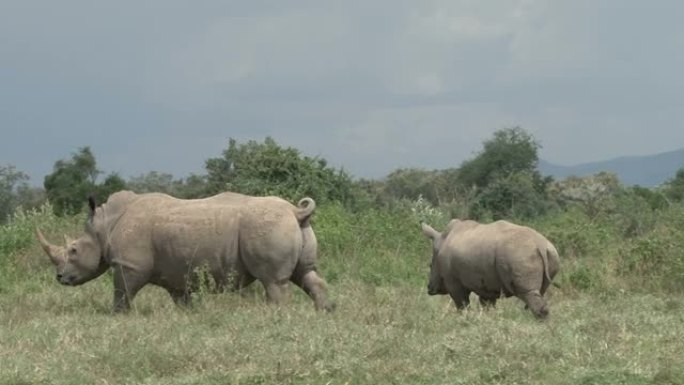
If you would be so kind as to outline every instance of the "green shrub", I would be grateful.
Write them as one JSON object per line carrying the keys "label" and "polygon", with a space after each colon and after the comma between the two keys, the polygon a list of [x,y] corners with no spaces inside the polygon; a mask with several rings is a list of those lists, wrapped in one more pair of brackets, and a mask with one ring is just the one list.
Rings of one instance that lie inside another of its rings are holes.
{"label": "green shrub", "polygon": [[[33,229],[39,226],[46,236],[58,240],[65,233],[73,233],[78,223],[82,226],[83,216],[69,217],[56,217],[49,202],[38,208],[29,210],[18,210],[9,220],[7,224],[0,226],[0,294],[16,289],[18,281],[29,281],[36,273],[49,271],[44,267],[49,266],[48,260],[38,246]],[[27,256],[25,252],[31,248],[35,251]]]}
{"label": "green shrub", "polygon": [[668,229],[658,231],[654,231],[646,235],[629,241],[621,248],[619,268],[619,274],[633,282],[635,286],[646,290],[655,289],[670,291],[684,291],[684,237],[679,230]]}
{"label": "green shrub", "polygon": [[38,208],[29,210],[18,210],[10,219],[7,224],[0,226],[0,261],[5,262],[17,253],[25,249],[36,242],[34,232],[35,227],[39,225],[43,232],[48,233],[58,230],[63,231],[66,223],[70,228],[76,219],[81,217],[60,218],[54,215],[52,207],[49,203],[45,203],[44,205]]}
{"label": "green shrub", "polygon": [[[611,290],[616,283],[620,288],[636,288],[677,292],[684,291],[684,205],[676,204],[665,210],[653,210],[652,229],[644,228],[638,233],[626,233],[622,220],[626,214],[617,211],[592,218],[580,207],[573,205],[563,212],[553,213],[522,223],[535,228],[555,244],[561,257],[561,270],[557,281],[578,290],[596,292]],[[415,201],[401,200],[386,208],[371,208],[361,211],[353,211],[336,202],[319,205],[312,221],[318,240],[321,272],[331,284],[352,280],[375,286],[406,285],[424,287],[427,278],[431,251],[429,243],[420,230],[420,222],[425,221],[440,231],[460,207],[436,207],[421,199]],[[17,212],[6,225],[0,227],[0,290],[9,291],[13,283],[37,273],[51,274],[50,264],[35,240],[34,229],[38,225],[50,240],[59,244],[63,233],[77,237],[83,226],[86,216],[59,217],[54,215],[52,208],[47,204],[37,209]],[[623,211],[630,212],[626,206]]]}
{"label": "green shrub", "polygon": [[568,281],[574,288],[585,291],[593,288],[596,286],[599,279],[598,274],[585,265],[581,265],[568,273]]}
{"label": "green shrub", "polygon": [[607,248],[615,238],[614,230],[593,220],[581,209],[575,206],[566,211],[538,218],[527,223],[545,236],[555,245],[562,259],[567,258],[585,258],[590,257],[601,258],[606,254]]}
{"label": "green shrub", "polygon": [[340,202],[349,208],[354,208],[361,199],[362,191],[345,171],[329,166],[325,159],[314,157],[304,156],[295,148],[280,146],[274,139],[267,137],[262,144],[252,140],[240,145],[236,140],[230,139],[228,148],[224,150],[222,156],[206,160],[208,193],[213,194],[225,191],[231,191],[251,195],[276,195],[295,202],[306,196],[312,197],[318,203]]}
{"label": "green shrub", "polygon": [[362,212],[352,212],[344,208],[339,203],[318,208],[313,223],[319,244],[319,252],[323,274],[331,281],[357,278],[366,283],[381,285],[411,282],[422,285],[427,276],[429,260],[429,244],[422,234],[420,227],[420,214],[407,207],[396,207],[391,210],[368,209]]}

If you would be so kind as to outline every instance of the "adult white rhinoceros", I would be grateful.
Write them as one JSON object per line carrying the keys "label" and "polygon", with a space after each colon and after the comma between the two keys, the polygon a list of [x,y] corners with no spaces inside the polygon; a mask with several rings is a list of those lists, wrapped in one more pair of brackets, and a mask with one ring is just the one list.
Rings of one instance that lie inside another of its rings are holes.
{"label": "adult white rhinoceros", "polygon": [[479,296],[482,305],[493,305],[500,296],[516,296],[523,300],[537,318],[545,318],[549,311],[543,296],[559,268],[559,257],[557,251],[550,241],[533,229],[504,221],[498,221],[488,224],[481,224],[475,221],[453,219],[441,234],[427,224],[422,224],[423,233],[433,241],[433,254],[428,289],[428,295],[449,294],[459,309],[469,306],[469,296],[472,291]]}
{"label": "adult white rhinoceros", "polygon": [[257,279],[264,285],[269,301],[280,303],[290,280],[299,286],[313,299],[316,309],[332,310],[334,305],[326,299],[325,281],[316,273],[317,242],[309,221],[316,206],[311,198],[301,199],[297,207],[278,197],[254,197],[233,193],[224,193],[209,198],[184,200],[158,193],[138,194],[128,191],[120,191],[110,196],[106,203],[97,208],[93,198],[89,199],[90,212],[83,235],[75,240],[68,240],[65,247],[51,245],[37,228],[35,234],[56,268],[58,281],[62,284],[76,286],[96,278],[112,267],[114,282],[114,311],[129,310],[130,303],[138,291],[148,282],[165,288],[176,303],[187,304],[190,300],[190,295],[198,286],[198,271],[204,271],[212,277],[218,290],[243,288]]}

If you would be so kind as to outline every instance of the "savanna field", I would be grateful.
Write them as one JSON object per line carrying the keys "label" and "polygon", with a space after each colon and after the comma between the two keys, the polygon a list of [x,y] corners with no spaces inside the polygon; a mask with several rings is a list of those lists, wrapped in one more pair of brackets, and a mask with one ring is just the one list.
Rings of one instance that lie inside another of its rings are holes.
{"label": "savanna field", "polygon": [[420,231],[421,219],[440,229],[454,213],[432,207],[421,200],[391,207],[351,211],[336,203],[318,205],[313,224],[319,243],[319,270],[328,281],[330,295],[339,305],[333,314],[315,312],[310,300],[291,284],[289,302],[279,307],[266,304],[262,287],[255,283],[245,293],[195,294],[192,309],[177,308],[164,290],[147,285],[135,299],[131,313],[112,315],[112,280],[108,274],[77,288],[58,285],[53,268],[32,234],[36,224],[56,243],[64,234],[79,236],[86,215],[57,217],[49,206],[16,214],[0,231],[0,384],[491,384],[684,384],[684,206],[677,204],[655,211],[632,208],[593,211],[579,208],[557,211],[522,222],[538,229],[558,246],[562,268],[547,296],[552,314],[546,322],[538,322],[517,298],[501,299],[495,309],[482,309],[473,296],[470,310],[458,313],[448,296],[429,297],[426,293],[431,247]]}
{"label": "savanna field", "polygon": [[[206,159],[206,174],[179,179],[153,171],[126,181],[114,173],[99,182],[95,156],[87,147],[56,163],[53,172],[45,177],[43,190],[16,182],[27,177],[11,167],[0,168],[0,230],[0,384],[585,384],[684,384],[684,168],[660,187],[623,186],[615,175],[605,173],[556,181],[538,172],[538,143],[525,130],[516,127],[497,131],[474,158],[447,170],[399,169],[378,180],[355,180],[322,159],[303,156],[298,150],[279,146],[272,138],[240,144],[232,140],[220,157]],[[129,314],[112,314],[112,277],[108,273],[79,287],[61,286],[55,278],[55,271],[32,233],[37,225],[54,244],[66,234],[74,239],[82,233],[86,215],[81,209],[89,192],[102,199],[121,188],[140,192],[165,192],[181,198],[204,197],[228,190],[251,195],[277,195],[294,202],[308,195],[318,202],[312,223],[318,239],[318,270],[328,282],[330,297],[338,304],[335,313],[315,312],[311,300],[291,284],[289,302],[279,306],[266,304],[263,288],[257,282],[241,293],[209,294],[213,281],[204,281],[190,308],[178,308],[164,290],[148,285],[136,296]],[[506,219],[535,228],[556,245],[561,259],[561,269],[547,295],[551,317],[539,323],[517,298],[501,299],[494,309],[482,309],[473,294],[470,308],[459,313],[448,296],[427,296],[427,288],[432,249],[419,224],[423,221],[440,230],[454,217],[487,221]]]}

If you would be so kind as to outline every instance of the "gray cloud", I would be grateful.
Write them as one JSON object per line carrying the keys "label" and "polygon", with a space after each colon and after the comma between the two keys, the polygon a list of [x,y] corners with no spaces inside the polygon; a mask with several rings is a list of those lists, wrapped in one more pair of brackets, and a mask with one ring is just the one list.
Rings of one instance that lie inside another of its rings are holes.
{"label": "gray cloud", "polygon": [[684,5],[675,1],[652,3],[613,0],[562,2],[531,0],[482,2],[461,0],[404,1],[262,2],[210,1],[195,4],[179,1],[116,2],[68,1],[28,1],[3,2],[0,6],[0,122],[4,134],[0,146],[0,164],[11,163],[40,181],[56,161],[84,145],[92,145],[102,169],[132,175],[152,170],[171,172],[179,176],[202,171],[204,159],[219,155],[229,138],[262,140],[267,134],[308,154],[322,156],[360,176],[380,176],[397,167],[421,166],[431,168],[455,166],[472,155],[495,129],[515,125],[526,127],[543,143],[542,156],[548,160],[568,164],[632,154],[648,154],[684,146],[680,108],[683,98],[684,28],[679,21]]}

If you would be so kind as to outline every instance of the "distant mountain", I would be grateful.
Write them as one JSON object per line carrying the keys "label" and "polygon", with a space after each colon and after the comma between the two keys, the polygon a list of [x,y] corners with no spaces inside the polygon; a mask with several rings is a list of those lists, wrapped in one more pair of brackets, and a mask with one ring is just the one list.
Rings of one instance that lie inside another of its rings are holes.
{"label": "distant mountain", "polygon": [[553,164],[540,159],[539,170],[544,175],[550,175],[557,179],[562,179],[571,175],[580,176],[591,175],[603,171],[611,172],[617,174],[621,182],[625,185],[639,185],[645,187],[654,187],[673,177],[680,168],[684,167],[684,148],[678,150],[647,156],[627,156],[599,162],[587,163],[571,166],[562,166]]}

